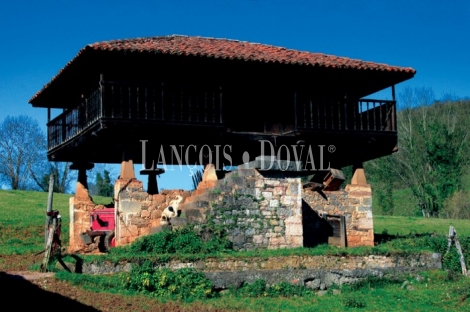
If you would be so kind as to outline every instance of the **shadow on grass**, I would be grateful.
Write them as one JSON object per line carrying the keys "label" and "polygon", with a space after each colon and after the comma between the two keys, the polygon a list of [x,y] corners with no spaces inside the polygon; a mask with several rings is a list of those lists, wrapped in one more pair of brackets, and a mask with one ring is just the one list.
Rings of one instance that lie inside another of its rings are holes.
{"label": "shadow on grass", "polygon": [[381,232],[383,233],[374,233],[374,245],[376,245],[391,241],[398,239],[403,239],[416,238],[425,237],[436,236],[436,234],[432,233],[412,233],[414,232],[404,235],[396,235],[390,234],[386,231]]}

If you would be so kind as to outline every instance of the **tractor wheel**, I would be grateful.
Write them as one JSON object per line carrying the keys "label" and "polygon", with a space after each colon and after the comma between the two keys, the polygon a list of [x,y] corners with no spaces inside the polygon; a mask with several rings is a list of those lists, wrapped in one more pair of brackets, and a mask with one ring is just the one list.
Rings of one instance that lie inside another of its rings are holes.
{"label": "tractor wheel", "polygon": [[112,231],[107,233],[104,240],[105,249],[108,253],[112,247],[115,247],[115,235],[114,231]]}

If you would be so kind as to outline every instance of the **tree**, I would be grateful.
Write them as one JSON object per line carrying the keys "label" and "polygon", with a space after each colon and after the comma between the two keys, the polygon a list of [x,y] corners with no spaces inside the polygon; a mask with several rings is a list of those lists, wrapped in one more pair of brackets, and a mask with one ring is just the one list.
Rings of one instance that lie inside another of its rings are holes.
{"label": "tree", "polygon": [[[50,173],[55,175],[53,191],[59,193],[66,193],[70,188],[71,183],[76,180],[77,176],[76,172],[70,170],[70,162],[48,162],[46,171],[42,173],[40,171],[39,173],[31,172],[31,176],[32,178],[40,189],[46,192],[48,191]],[[42,175],[41,179],[37,178]]]}
{"label": "tree", "polygon": [[23,115],[13,117],[7,116],[0,126],[0,183],[9,187],[15,190],[38,189],[37,185],[31,177],[31,172],[39,172],[43,170],[44,164],[47,159],[46,153],[47,151],[45,135],[42,132],[37,121],[29,116]]}
{"label": "tree", "polygon": [[411,190],[416,203],[417,209],[421,209],[423,216],[438,216],[443,207],[446,200],[461,188],[461,177],[465,169],[469,164],[469,146],[467,142],[470,132],[468,125],[468,117],[470,113],[470,107],[468,101],[458,101],[450,102],[436,101],[432,90],[428,88],[413,89],[407,88],[400,96],[400,107],[397,118],[399,151],[391,156],[372,161],[370,165],[378,177],[375,181],[385,181],[376,188],[383,196],[382,200],[389,212],[393,212],[393,203],[390,204],[391,192],[391,187],[399,181],[401,188],[407,187]]}
{"label": "tree", "polygon": [[103,177],[100,172],[97,172],[95,181],[96,185],[96,189],[97,195],[101,196],[105,196],[108,197],[113,196],[114,188],[112,182],[111,184],[111,179],[109,175],[109,171],[105,170],[103,172]]}

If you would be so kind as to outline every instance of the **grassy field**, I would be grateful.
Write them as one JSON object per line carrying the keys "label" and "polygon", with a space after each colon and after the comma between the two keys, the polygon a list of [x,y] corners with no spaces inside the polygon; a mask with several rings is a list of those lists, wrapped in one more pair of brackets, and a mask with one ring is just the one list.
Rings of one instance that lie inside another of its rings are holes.
{"label": "grassy field", "polygon": [[406,235],[412,233],[433,233],[445,235],[448,234],[450,225],[454,226],[459,237],[466,237],[470,236],[470,220],[441,219],[435,218],[410,217],[390,216],[386,216],[374,215],[374,232],[379,234],[385,231],[389,234],[394,235]]}
{"label": "grassy field", "polygon": [[[321,310],[342,311],[356,310],[369,311],[401,311],[405,310],[420,311],[470,311],[470,278],[462,278],[457,269],[453,274],[442,270],[421,273],[419,279],[416,275],[398,276],[392,280],[372,280],[356,285],[331,288],[321,296],[312,292],[306,292],[301,295],[291,296],[273,296],[263,291],[254,292],[250,297],[235,290],[230,290],[214,298],[198,301],[199,306],[238,311],[317,311]],[[40,192],[10,191],[0,191],[0,263],[3,255],[26,255],[43,250],[44,241],[44,229],[47,194]],[[406,238],[392,240],[375,247],[347,249],[349,254],[359,254],[381,250],[398,250],[419,248],[418,240],[408,234],[426,234],[435,233],[442,236],[447,234],[450,224],[455,227],[460,237],[470,237],[470,220],[428,219],[416,217],[394,217],[374,215],[375,234],[387,233],[391,235],[401,236],[409,235]],[[145,296],[140,293],[131,292],[123,287],[117,276],[87,276],[62,272],[56,277],[71,283],[98,292],[112,292],[124,296]],[[239,253],[243,257],[258,256],[266,257],[294,254],[327,254],[335,251],[329,246],[320,246],[312,249],[271,250],[267,251]],[[63,219],[62,239],[66,245],[68,238],[69,204],[70,195],[54,194],[54,209],[60,211]],[[98,203],[109,203],[112,199],[98,197],[93,199]],[[194,304],[194,299],[180,302],[182,306]],[[157,300],[174,300],[171,298],[161,298]],[[4,260],[3,267],[9,269]]]}
{"label": "grassy field", "polygon": [[[32,253],[41,251],[44,247],[45,228],[47,199],[48,194],[44,192],[16,191],[0,190],[0,254],[6,255]],[[70,194],[54,194],[53,199],[53,209],[59,211],[62,218],[62,236],[63,245],[67,245],[69,236],[68,232],[69,226],[69,202]],[[97,203],[107,203],[112,202],[110,198],[96,196],[92,199]]]}
{"label": "grassy field", "polygon": [[[331,288],[319,296],[316,292],[307,291],[294,296],[272,295],[265,291],[240,294],[240,290],[231,289],[215,297],[202,300],[178,300],[182,306],[190,306],[196,303],[205,310],[220,309],[234,311],[359,311],[470,311],[470,278],[465,278],[440,270],[423,272],[418,275],[397,276],[393,279],[371,279],[357,284]],[[119,276],[86,276],[62,272],[57,275],[58,278],[96,293],[109,292],[126,296],[136,296],[121,286]],[[141,293],[137,295],[144,298],[153,297],[149,294],[145,295]],[[159,300],[176,300],[171,298],[165,298]]]}

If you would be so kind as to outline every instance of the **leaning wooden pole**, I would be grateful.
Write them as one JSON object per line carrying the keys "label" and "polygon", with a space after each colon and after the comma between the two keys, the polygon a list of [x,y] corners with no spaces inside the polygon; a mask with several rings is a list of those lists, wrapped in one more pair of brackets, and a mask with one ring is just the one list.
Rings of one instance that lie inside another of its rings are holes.
{"label": "leaning wooden pole", "polygon": [[48,198],[46,210],[46,214],[45,233],[45,248],[47,247],[48,233],[49,226],[51,222],[52,218],[50,214],[52,210],[53,202],[53,190],[55,177],[53,173],[50,175],[48,193]]}
{"label": "leaning wooden pole", "polygon": [[465,276],[468,276],[468,274],[466,266],[464,257],[459,240],[458,240],[456,231],[454,227],[450,225],[449,232],[447,253],[449,252],[452,242],[454,242],[457,250],[460,257],[460,262],[462,270],[462,274]]}
{"label": "leaning wooden pole", "polygon": [[43,273],[47,271],[47,265],[48,265],[52,247],[54,233],[56,228],[56,222],[52,222],[53,218],[52,217],[53,193],[54,179],[54,175],[51,173],[49,181],[48,199],[46,211],[46,215],[45,238],[45,247],[44,252],[45,250],[43,262],[40,269]]}

